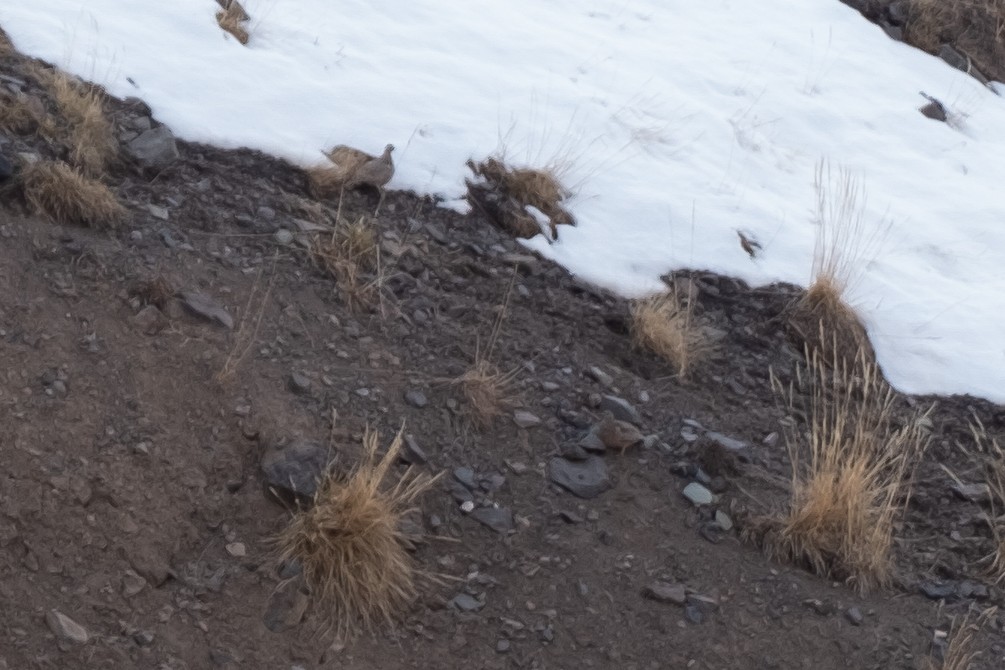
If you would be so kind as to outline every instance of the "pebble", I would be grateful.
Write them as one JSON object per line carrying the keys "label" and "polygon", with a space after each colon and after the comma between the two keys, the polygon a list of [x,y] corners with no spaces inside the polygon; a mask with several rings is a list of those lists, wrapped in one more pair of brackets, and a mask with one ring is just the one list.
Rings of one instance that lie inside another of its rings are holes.
{"label": "pebble", "polygon": [[643,591],[643,596],[661,603],[670,603],[678,605],[684,605],[687,601],[687,594],[685,586],[681,584],[658,581],[646,587]]}
{"label": "pebble", "polygon": [[541,381],[541,387],[543,391],[549,392],[553,392],[558,390],[562,387],[557,383],[549,381]]}
{"label": "pebble", "polygon": [[612,486],[608,473],[606,464],[602,458],[597,456],[591,456],[580,462],[574,462],[560,457],[552,458],[548,463],[548,475],[553,482],[577,496],[586,499],[595,498]]}
{"label": "pebble", "polygon": [[280,583],[272,593],[263,616],[263,622],[268,630],[277,633],[295,627],[301,622],[309,604],[309,598],[302,587],[302,579],[288,579]]}
{"label": "pebble", "polygon": [[682,494],[690,501],[697,506],[712,504],[716,498],[711,491],[704,486],[693,481],[683,489]]}
{"label": "pebble", "polygon": [[133,570],[126,570],[123,575],[121,592],[124,597],[129,598],[138,594],[146,587],[147,581],[141,576]]}
{"label": "pebble", "polygon": [[642,423],[642,417],[632,404],[618,396],[610,395],[604,395],[601,399],[598,409],[611,412],[615,419],[639,425]]}
{"label": "pebble", "polygon": [[500,534],[505,534],[514,528],[514,518],[512,513],[508,508],[488,507],[482,507],[471,512],[471,517]]}
{"label": "pebble", "polygon": [[587,375],[603,386],[606,387],[611,387],[614,383],[613,377],[597,366],[592,366],[587,369]]}
{"label": "pebble", "polygon": [[496,644],[496,653],[506,653],[510,651],[511,645],[509,641],[504,639],[499,639]]}
{"label": "pebble", "polygon": [[476,611],[482,608],[484,604],[474,597],[465,593],[460,593],[450,600],[449,605],[454,608],[460,611],[467,612]]}
{"label": "pebble", "polygon": [[852,606],[845,611],[845,615],[849,622],[856,626],[860,626],[864,622],[864,617],[861,611],[858,607]]}
{"label": "pebble", "polygon": [[86,644],[89,640],[89,635],[86,629],[69,617],[55,609],[47,611],[45,616],[46,622],[51,630],[58,638],[80,644]]}
{"label": "pebble", "polygon": [[287,496],[298,497],[303,500],[310,500],[317,491],[317,483],[329,461],[329,449],[321,444],[300,440],[292,443],[281,449],[274,448],[267,451],[262,460],[261,468],[267,487]]}
{"label": "pebble", "polygon": [[225,309],[209,296],[203,293],[195,291],[183,291],[178,294],[184,305],[190,312],[207,320],[214,321],[232,330],[234,324],[233,318]]}
{"label": "pebble", "polygon": [[956,585],[950,582],[935,582],[929,581],[921,584],[919,588],[924,595],[930,599],[935,600],[947,599],[956,594]]}
{"label": "pebble", "polygon": [[733,523],[730,517],[724,512],[718,509],[715,513],[715,521],[723,531],[730,531],[733,527]]}
{"label": "pebble", "polygon": [[742,450],[748,448],[749,444],[747,442],[733,438],[717,432],[709,431],[705,435],[714,442],[729,450],[736,451]]}
{"label": "pebble", "polygon": [[428,397],[421,391],[412,389],[405,392],[404,396],[405,402],[413,407],[421,409],[428,405]]}
{"label": "pebble", "polygon": [[456,480],[467,488],[472,490],[477,488],[477,484],[474,472],[472,468],[464,466],[454,468],[453,475]]}
{"label": "pebble", "polygon": [[160,219],[165,221],[169,219],[169,212],[167,208],[156,205],[150,204],[146,206],[150,214],[156,218]]}
{"label": "pebble", "polygon": [[310,392],[311,388],[311,380],[303,374],[294,371],[290,375],[288,382],[288,386],[291,391],[297,394],[306,394]]}
{"label": "pebble", "polygon": [[237,557],[245,557],[247,553],[246,546],[241,542],[233,542],[226,545],[226,549],[228,553],[232,556]]}
{"label": "pebble", "polygon": [[428,462],[428,458],[412,434],[407,434],[404,439],[400,456],[407,463],[413,465],[424,465]]}
{"label": "pebble", "polygon": [[541,423],[541,419],[532,413],[525,410],[516,410],[513,415],[513,419],[517,426],[525,429],[537,426]]}

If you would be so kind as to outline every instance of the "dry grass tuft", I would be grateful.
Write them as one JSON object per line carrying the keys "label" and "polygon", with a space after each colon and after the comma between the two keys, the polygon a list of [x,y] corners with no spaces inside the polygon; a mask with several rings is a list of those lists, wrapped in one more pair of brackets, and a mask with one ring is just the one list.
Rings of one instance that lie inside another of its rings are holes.
{"label": "dry grass tuft", "polygon": [[498,158],[490,157],[480,163],[468,160],[467,165],[475,175],[481,178],[480,182],[467,181],[469,202],[481,209],[500,226],[519,237],[526,238],[533,237],[542,232],[541,223],[527,210],[531,206],[547,217],[552,239],[558,239],[558,225],[575,225],[575,220],[562,204],[571,194],[559,181],[552,169],[512,168]]}
{"label": "dry grass tuft", "polygon": [[949,44],[968,57],[983,76],[993,80],[1005,81],[1005,0],[910,0],[904,37],[907,42],[930,53],[937,53],[942,45]]}
{"label": "dry grass tuft", "polygon": [[516,396],[512,385],[518,370],[503,373],[491,362],[480,356],[476,356],[476,361],[466,372],[451,382],[460,387],[465,397],[472,421],[477,428],[482,429],[489,427],[493,420],[515,404]]}
{"label": "dry grass tuft", "polygon": [[987,557],[989,578],[996,584],[1005,583],[1005,514],[1005,461],[1005,450],[996,438],[989,436],[983,424],[975,416],[975,422],[971,426],[971,431],[980,456],[976,457],[983,466],[990,497],[990,512],[988,520],[994,546],[993,552]]}
{"label": "dry grass tuft", "polygon": [[808,378],[797,374],[799,386],[809,386],[809,402],[800,404],[796,388],[783,389],[775,379],[775,386],[795,415],[804,411],[809,420],[805,430],[790,429],[787,436],[787,448],[792,463],[791,490],[787,511],[777,517],[759,521],[754,532],[768,553],[777,558],[805,564],[819,575],[846,580],[862,593],[891,583],[893,527],[908,499],[913,471],[929,441],[918,416],[902,427],[894,428],[893,405],[895,395],[863,352],[854,363],[836,360],[826,363],[819,353],[808,354]]}
{"label": "dry grass tuft", "polygon": [[220,28],[234,36],[242,45],[246,45],[250,39],[250,35],[246,27],[250,17],[238,0],[218,0],[223,9],[216,13],[216,19]]}
{"label": "dry grass tuft", "polygon": [[4,30],[0,27],[0,56],[6,56],[14,53],[15,51],[13,44],[9,37]]}
{"label": "dry grass tuft", "polygon": [[118,145],[113,126],[105,113],[102,91],[60,72],[39,69],[40,77],[55,99],[60,113],[66,123],[65,140],[69,148],[70,162],[88,176],[101,178],[118,159]]}
{"label": "dry grass tuft", "polygon": [[33,213],[46,216],[59,223],[84,225],[95,228],[113,228],[125,217],[126,211],[113,194],[104,184],[86,176],[62,162],[56,161],[37,161],[23,167],[19,176],[20,185],[25,199]]}
{"label": "dry grass tuft", "polygon": [[387,483],[391,467],[397,460],[402,442],[402,432],[398,433],[385,454],[378,456],[378,434],[368,431],[364,438],[364,454],[361,462],[348,476],[340,477],[329,473],[321,482],[312,507],[296,514],[290,524],[279,536],[280,560],[298,560],[303,567],[303,577],[312,594],[314,607],[323,625],[344,638],[361,631],[369,631],[382,624],[393,624],[417,594],[414,568],[405,548],[406,537],[400,529],[400,523],[421,493],[428,489],[434,480],[427,476],[417,475],[410,469],[392,484]]}
{"label": "dry grass tuft", "polygon": [[22,93],[13,93],[6,91],[0,90],[0,131],[17,135],[26,135],[37,134],[51,138],[55,132],[55,124],[40,100]]}
{"label": "dry grass tuft", "polygon": [[803,346],[812,352],[819,352],[823,360],[853,362],[863,354],[866,361],[874,361],[875,357],[865,329],[855,312],[847,303],[846,296],[856,280],[863,257],[876,251],[876,247],[890,226],[885,220],[873,231],[865,225],[863,190],[851,174],[843,169],[834,174],[822,162],[817,169],[815,184],[817,199],[816,223],[817,229],[812,270],[812,282],[804,295],[789,309],[788,320],[790,331]]}
{"label": "dry grass tuft", "polygon": [[695,300],[682,297],[677,289],[634,301],[631,310],[631,331],[633,341],[637,347],[651,351],[673,366],[681,378],[686,378],[696,362],[709,351],[710,346],[707,339],[698,328],[694,316]]}
{"label": "dry grass tuft", "polygon": [[318,234],[311,241],[310,254],[316,265],[330,274],[335,279],[337,291],[349,309],[354,310],[366,308],[379,298],[382,281],[380,269],[380,259],[376,233],[372,221],[363,216],[351,224],[340,220],[330,234]]}
{"label": "dry grass tuft", "polygon": [[998,611],[995,606],[978,613],[975,619],[971,618],[973,611],[969,609],[961,620],[954,616],[949,631],[936,631],[936,641],[935,650],[941,657],[941,661],[931,657],[925,659],[924,666],[926,670],[970,670],[977,659],[981,656],[981,652],[973,649],[976,636],[994,617]]}

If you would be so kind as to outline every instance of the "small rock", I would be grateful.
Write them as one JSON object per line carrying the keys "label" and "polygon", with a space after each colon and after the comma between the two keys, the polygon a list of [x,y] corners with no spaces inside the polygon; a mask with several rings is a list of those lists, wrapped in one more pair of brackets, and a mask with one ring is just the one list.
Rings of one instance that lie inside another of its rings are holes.
{"label": "small rock", "polygon": [[169,219],[169,209],[156,205],[150,204],[147,205],[147,209],[152,216],[161,220],[165,221]]}
{"label": "small rock", "polygon": [[596,366],[592,366],[587,369],[587,374],[602,386],[607,387],[613,386],[614,380],[612,376],[605,372],[600,368]]}
{"label": "small rock", "polygon": [[954,482],[951,488],[954,493],[961,499],[972,502],[985,502],[990,500],[990,489],[987,484]]}
{"label": "small rock", "polygon": [[513,419],[517,426],[521,428],[530,428],[538,425],[541,423],[541,419],[532,413],[525,410],[516,410],[513,415]]}
{"label": "small rock", "polygon": [[169,165],[180,156],[174,136],[167,126],[161,126],[142,133],[126,144],[126,150],[143,168],[162,168]]}
{"label": "small rock", "polygon": [[303,585],[302,577],[282,581],[272,593],[263,616],[263,621],[267,629],[276,633],[295,627],[301,622],[309,604],[309,597]]}
{"label": "small rock", "polygon": [[413,465],[424,465],[428,462],[428,458],[414,437],[410,434],[405,436],[400,454],[401,459],[407,463]]}
{"label": "small rock", "polygon": [[234,542],[226,544],[226,549],[229,554],[234,557],[245,557],[247,553],[246,546],[241,542]]}
{"label": "small rock", "polygon": [[512,512],[508,508],[484,507],[473,511],[470,516],[484,525],[501,534],[505,534],[514,528],[514,520]]}
{"label": "small rock", "polygon": [[730,517],[725,513],[720,510],[716,510],[715,515],[715,521],[722,530],[728,532],[733,528],[733,523]]}
{"label": "small rock", "polygon": [[697,506],[712,504],[716,498],[711,491],[704,486],[693,481],[683,489],[682,494],[690,501]]}
{"label": "small rock", "polygon": [[864,617],[861,611],[858,607],[852,606],[845,611],[845,616],[849,622],[856,626],[860,626],[864,622]]}
{"label": "small rock", "polygon": [[466,500],[461,503],[460,508],[462,512],[467,514],[472,512],[475,508],[475,504],[474,504],[473,500]]}
{"label": "small rock", "polygon": [[154,335],[167,326],[168,321],[164,314],[154,305],[147,305],[131,317],[131,322],[136,329],[146,335]]}
{"label": "small rock", "polygon": [[310,392],[312,384],[310,379],[301,373],[293,371],[290,375],[288,382],[288,386],[291,391],[297,394],[307,394]]}
{"label": "small rock", "polygon": [[511,643],[507,640],[503,639],[499,639],[496,644],[496,652],[501,654],[509,652],[511,647]]}
{"label": "small rock", "polygon": [[184,291],[178,294],[186,308],[196,315],[208,320],[217,322],[229,329],[233,328],[233,318],[224,308],[207,295],[203,293],[195,291]]}
{"label": "small rock", "polygon": [[261,468],[267,487],[287,499],[298,498],[304,502],[312,499],[317,490],[317,484],[329,461],[329,449],[317,443],[306,441],[296,441],[281,449],[273,448],[266,452],[262,460]]}
{"label": "small rock", "polygon": [[956,585],[950,582],[940,582],[930,581],[921,583],[919,588],[924,595],[930,599],[935,600],[947,599],[956,595]]}
{"label": "small rock", "polygon": [[688,603],[685,607],[684,613],[687,620],[692,623],[697,625],[703,623],[705,616],[704,612],[701,606],[695,603]]}
{"label": "small rock", "polygon": [[149,631],[140,630],[133,633],[132,638],[136,643],[138,645],[142,647],[148,646],[152,644],[155,638],[154,634]]}
{"label": "small rock", "polygon": [[89,634],[85,628],[64,614],[54,609],[48,611],[45,616],[46,621],[50,629],[58,638],[80,644],[86,644],[89,640]]}
{"label": "small rock", "polygon": [[927,118],[943,122],[947,121],[948,117],[947,111],[943,104],[940,101],[932,99],[927,103],[918,109]]}
{"label": "small rock", "polygon": [[558,390],[561,388],[559,384],[554,382],[548,381],[541,381],[541,387],[543,391],[549,392],[553,392]]}
{"label": "small rock", "polygon": [[280,228],[273,233],[273,238],[276,243],[283,246],[288,246],[294,241],[294,234],[289,230],[284,228]]}
{"label": "small rock", "polygon": [[474,472],[472,468],[464,466],[454,468],[453,475],[456,480],[470,490],[473,490],[477,488],[477,484]]}
{"label": "small rock", "polygon": [[129,598],[141,592],[147,586],[147,581],[133,570],[126,570],[123,575],[121,592],[124,597]]}
{"label": "small rock", "polygon": [[687,595],[686,588],[681,584],[675,584],[662,581],[658,581],[646,587],[643,591],[643,596],[658,602],[680,605],[684,605],[687,601]]}
{"label": "small rock", "polygon": [[409,390],[405,392],[404,397],[405,401],[410,405],[416,408],[422,409],[428,405],[428,399],[422,391],[416,390]]}
{"label": "small rock", "polygon": [[474,597],[465,593],[459,593],[449,601],[449,605],[455,609],[464,612],[476,611],[482,608],[484,604]]}
{"label": "small rock", "polygon": [[601,399],[599,407],[603,411],[609,411],[613,416],[616,419],[637,425],[641,425],[642,419],[638,411],[627,401],[622,398],[612,395],[604,395]]}
{"label": "small rock", "polygon": [[706,433],[706,437],[728,450],[735,451],[739,451],[748,448],[749,444],[747,442],[733,438],[717,432],[711,431]]}
{"label": "small rock", "polygon": [[586,499],[595,498],[612,486],[603,457],[591,456],[580,462],[574,462],[560,457],[552,458],[548,463],[548,470],[549,478],[555,483],[577,496]]}

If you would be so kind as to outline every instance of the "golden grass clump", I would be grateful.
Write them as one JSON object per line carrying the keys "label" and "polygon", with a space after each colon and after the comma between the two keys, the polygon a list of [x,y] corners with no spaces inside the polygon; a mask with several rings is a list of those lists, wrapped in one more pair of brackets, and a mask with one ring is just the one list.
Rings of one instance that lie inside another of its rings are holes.
{"label": "golden grass clump", "polygon": [[971,456],[983,466],[986,484],[988,488],[990,507],[988,522],[993,543],[993,551],[986,559],[988,576],[996,585],[1005,582],[1005,450],[997,439],[989,435],[983,424],[975,416],[975,423],[970,426],[979,456]]}
{"label": "golden grass clump", "polygon": [[311,240],[310,253],[316,265],[330,274],[335,280],[338,292],[349,309],[359,309],[369,306],[379,295],[381,284],[379,251],[376,234],[372,221],[363,216],[353,222],[339,221],[330,234],[318,234]]}
{"label": "golden grass clump", "polygon": [[489,427],[493,420],[514,404],[515,394],[511,386],[517,371],[503,372],[485,358],[477,357],[475,363],[463,374],[451,381],[460,387],[464,395],[472,422],[477,428],[482,429]]}
{"label": "golden grass clump", "polygon": [[19,175],[20,187],[32,213],[45,216],[59,223],[84,225],[94,228],[113,228],[125,217],[126,211],[108,187],[60,161],[37,161],[24,166]]}
{"label": "golden grass clump", "polygon": [[313,606],[324,626],[344,638],[361,631],[370,631],[382,624],[393,624],[417,594],[415,569],[405,548],[407,538],[400,528],[400,521],[411,509],[419,495],[431,486],[433,478],[417,475],[410,469],[393,483],[388,483],[390,469],[397,460],[402,442],[402,432],[398,433],[384,455],[378,456],[378,434],[368,431],[364,438],[364,452],[361,462],[345,477],[329,474],[321,481],[312,506],[297,513],[278,539],[281,561],[297,560],[303,567],[303,577],[312,594]]}
{"label": "golden grass clump", "polygon": [[249,42],[250,34],[247,29],[246,24],[250,21],[250,17],[238,0],[217,0],[223,9],[216,13],[216,19],[219,27],[230,34],[237,39],[240,44],[245,45]]}
{"label": "golden grass clump", "polygon": [[941,658],[929,657],[925,659],[924,670],[969,670],[973,667],[973,663],[982,655],[981,651],[974,649],[975,640],[978,634],[997,614],[997,607],[991,607],[977,613],[977,617],[971,618],[974,612],[968,609],[967,613],[961,618],[953,617],[949,632],[936,630],[936,638],[939,642],[937,649]]}
{"label": "golden grass clump", "polygon": [[865,361],[874,361],[875,357],[865,329],[856,313],[847,303],[846,296],[858,278],[863,257],[876,251],[875,247],[889,228],[889,223],[884,221],[874,230],[869,230],[865,222],[863,192],[858,183],[848,171],[840,169],[835,176],[824,163],[817,166],[815,186],[817,196],[816,233],[811,282],[805,293],[788,311],[788,324],[790,331],[802,345],[812,352],[820,352],[822,360],[852,362],[864,354]]}
{"label": "golden grass clump", "polygon": [[541,223],[527,210],[531,206],[547,217],[552,239],[558,239],[558,225],[575,225],[575,219],[561,204],[572,195],[561,183],[552,169],[513,168],[499,158],[490,157],[480,162],[468,161],[467,166],[481,181],[467,181],[469,200],[481,209],[500,226],[519,237],[526,238],[533,237],[542,232]]}
{"label": "golden grass clump", "polygon": [[52,137],[55,130],[54,122],[39,99],[22,93],[13,93],[0,90],[0,131],[18,135],[28,135],[37,133],[45,137]]}
{"label": "golden grass clump", "polygon": [[118,144],[113,127],[105,111],[102,92],[96,88],[77,80],[62,72],[39,69],[40,77],[55,99],[59,111],[66,124],[64,140],[68,146],[70,162],[88,176],[101,178],[118,158]]}
{"label": "golden grass clump", "polygon": [[786,442],[792,465],[790,498],[785,513],[753,525],[763,547],[775,558],[804,564],[823,577],[844,579],[862,593],[889,585],[892,575],[893,527],[909,496],[912,474],[929,441],[920,416],[915,416],[900,428],[894,425],[894,393],[863,351],[854,363],[838,360],[825,362],[819,352],[808,353],[809,372],[797,374],[797,385],[808,389],[809,399],[801,403],[795,387],[784,388],[774,379],[776,390],[784,397],[793,413],[805,412],[807,423],[804,430],[789,429]]}
{"label": "golden grass clump", "polygon": [[982,75],[989,79],[1001,81],[1005,78],[1005,0],[910,0],[904,34],[905,41],[930,53],[937,53],[942,45],[949,44],[965,55]]}
{"label": "golden grass clump", "polygon": [[674,367],[680,377],[685,378],[696,363],[710,348],[707,339],[697,326],[694,316],[695,300],[684,297],[675,289],[635,301],[631,306],[631,333],[633,341],[637,347],[651,351]]}

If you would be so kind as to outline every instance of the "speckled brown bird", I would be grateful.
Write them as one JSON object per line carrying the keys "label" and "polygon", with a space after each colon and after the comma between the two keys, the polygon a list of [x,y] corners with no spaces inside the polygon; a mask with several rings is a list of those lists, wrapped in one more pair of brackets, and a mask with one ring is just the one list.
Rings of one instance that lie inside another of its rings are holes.
{"label": "speckled brown bird", "polygon": [[380,195],[377,207],[378,211],[385,196],[384,187],[391,179],[396,171],[391,155],[395,148],[392,144],[387,144],[381,156],[372,159],[364,163],[350,176],[345,185],[349,189],[364,185],[368,185],[377,189]]}

